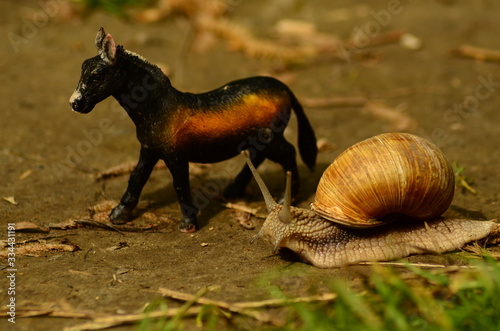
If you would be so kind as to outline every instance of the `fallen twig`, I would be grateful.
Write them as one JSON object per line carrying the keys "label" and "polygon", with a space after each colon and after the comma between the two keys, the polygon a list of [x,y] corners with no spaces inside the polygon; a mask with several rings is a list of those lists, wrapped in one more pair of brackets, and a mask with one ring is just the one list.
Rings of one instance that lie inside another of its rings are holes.
{"label": "fallen twig", "polygon": [[201,305],[196,307],[189,307],[188,309],[184,309],[183,307],[171,309],[164,311],[147,312],[143,313],[122,315],[116,315],[100,317],[96,317],[93,321],[69,327],[65,327],[62,331],[74,331],[95,330],[99,330],[139,322],[146,319],[153,319],[167,317],[174,317],[182,312],[183,316],[196,316],[201,310]]}
{"label": "fallen twig", "polygon": [[99,317],[95,318],[93,321],[70,327],[64,328],[64,331],[98,330],[117,326],[127,324],[139,322],[146,319],[150,319],[170,317],[173,318],[171,322],[172,326],[176,326],[177,322],[185,316],[192,316],[198,314],[201,310],[202,306],[192,307],[199,299],[204,294],[213,289],[209,287],[205,287],[199,291],[196,295],[191,296],[183,306],[165,311],[146,312],[137,314],[118,315]]}
{"label": "fallen twig", "polygon": [[[338,294],[332,293],[324,293],[326,294],[292,298],[280,299],[270,299],[258,301],[253,301],[229,303],[224,301],[214,300],[202,297],[199,298],[196,302],[200,304],[206,304],[215,305],[221,308],[232,309],[253,309],[274,306],[280,306],[292,303],[304,303],[320,301],[329,301],[336,298]],[[160,294],[175,299],[185,301],[191,300],[194,296],[190,294],[161,287],[159,290]]]}
{"label": "fallen twig", "polygon": [[465,167],[464,166],[460,166],[457,162],[452,163],[453,168],[455,177],[456,185],[463,188],[472,194],[477,195],[477,191],[469,185],[468,179],[463,173],[465,169]]}
{"label": "fallen twig", "polygon": [[415,120],[404,113],[399,109],[390,107],[384,104],[383,102],[370,100],[363,97],[342,97],[320,98],[311,98],[301,97],[300,100],[305,107],[319,108],[348,107],[365,107],[368,111],[370,113],[376,117],[381,119],[388,120],[393,123],[393,130],[398,131],[409,131],[413,130],[417,127],[417,123]]}
{"label": "fallen twig", "polygon": [[477,191],[473,188],[472,188],[464,177],[459,177],[457,178],[458,182],[457,185],[462,187],[468,191],[472,194],[477,195]]}
{"label": "fallen twig", "polygon": [[121,234],[124,234],[124,232],[139,232],[155,230],[159,229],[156,225],[152,225],[143,227],[139,227],[123,224],[110,224],[90,219],[84,218],[82,219],[69,219],[63,222],[59,223],[53,223],[49,224],[49,228],[57,230],[63,230],[79,228],[97,228],[106,230],[115,231]]}
{"label": "fallen twig", "polygon": [[98,228],[114,231],[124,234],[124,232],[141,232],[145,231],[156,230],[157,226],[152,225],[147,227],[138,227],[122,224],[108,224],[101,222],[89,219],[78,219],[74,220],[78,225],[83,227]]}
{"label": "fallen twig", "polygon": [[197,28],[204,31],[209,31],[227,40],[231,49],[243,52],[249,56],[256,58],[279,59],[287,61],[299,61],[308,58],[314,57],[317,53],[317,49],[311,45],[288,46],[278,44],[275,41],[262,39],[255,37],[251,31],[229,20],[222,18],[214,18],[204,17],[196,21]]}
{"label": "fallen twig", "polygon": [[[129,174],[135,169],[137,162],[133,161],[120,164],[96,174],[95,179],[97,182]],[[211,165],[206,164],[190,163],[190,175],[202,175],[207,172],[207,168]],[[165,162],[158,162],[152,170],[158,170],[167,168]]]}
{"label": "fallen twig", "polygon": [[405,31],[397,30],[380,33],[372,37],[353,38],[346,42],[335,35],[318,31],[315,24],[305,21],[285,19],[278,22],[274,30],[277,35],[276,39],[266,39],[255,36],[250,29],[225,18],[224,15],[231,9],[231,5],[222,1],[215,1],[197,0],[183,1],[161,0],[155,7],[140,12],[135,15],[136,20],[151,22],[160,20],[172,14],[180,13],[189,19],[196,34],[196,44],[200,49],[214,38],[206,36],[211,34],[226,40],[230,48],[242,52],[251,57],[277,59],[288,61],[301,61],[313,58],[321,54],[325,54],[345,60],[349,59],[347,52],[360,51],[367,47],[397,42],[405,35]]}
{"label": "fallen twig", "polygon": [[235,204],[229,202],[223,205],[227,208],[236,210],[240,211],[245,212],[254,216],[258,218],[263,218],[264,220],[267,216],[265,214],[259,213],[259,209],[257,208],[251,208],[247,206],[243,205]]}
{"label": "fallen twig", "polygon": [[392,129],[396,131],[410,131],[414,130],[417,126],[417,122],[412,118],[407,115],[398,109],[389,107],[381,102],[371,101],[366,104],[366,109],[373,115],[378,118],[388,120],[393,123]]}
{"label": "fallen twig", "polygon": [[[89,219],[75,219],[74,221],[78,226],[82,227],[95,228],[99,228],[107,230],[115,231],[119,233],[123,234],[122,230],[125,228],[133,228],[133,227],[121,225],[113,225],[107,224]],[[137,228],[134,228],[136,230],[132,232],[137,232]]]}
{"label": "fallen twig", "polygon": [[397,262],[382,262],[378,261],[380,262],[361,262],[358,264],[363,265],[380,265],[384,266],[407,267],[412,267],[436,269],[473,269],[477,268],[475,266],[459,265],[453,265],[431,264],[419,263]]}
{"label": "fallen twig", "polygon": [[[64,310],[57,309],[53,309],[33,308],[34,309],[26,308],[16,308],[16,317],[22,318],[33,317],[45,316],[49,317],[70,318],[96,318],[100,316],[105,316],[104,314],[88,311]],[[5,317],[9,316],[7,311],[3,310],[4,311],[0,311],[0,317]]]}
{"label": "fallen twig", "polygon": [[[96,181],[100,181],[124,175],[129,174],[133,171],[137,164],[137,161],[130,161],[115,166],[103,171],[96,174],[95,179]],[[162,169],[166,168],[165,163],[159,162],[155,165],[154,170]]]}
{"label": "fallen twig", "polygon": [[361,46],[359,41],[353,40],[346,42],[344,46],[348,50],[360,50],[372,46],[377,46],[392,43],[399,42],[401,38],[406,32],[403,30],[393,30],[385,33],[381,33],[374,36],[368,39]]}
{"label": "fallen twig", "polygon": [[471,45],[462,45],[457,49],[452,52],[458,56],[475,59],[481,61],[493,61],[500,62],[500,50],[495,50],[483,48]]}
{"label": "fallen twig", "polygon": [[[65,328],[62,330],[67,331],[100,330],[116,326],[139,322],[150,317],[152,319],[164,317],[173,317],[177,315],[183,310],[183,316],[194,316],[201,311],[201,307],[191,307],[186,310],[181,307],[179,308],[170,309],[167,311],[160,311],[122,315],[114,315],[110,316],[105,314],[89,311],[64,310],[56,309],[26,309],[20,308],[16,309],[16,317],[23,318],[44,316],[48,317],[69,318],[74,319],[78,318],[83,319],[93,319],[93,321]],[[8,311],[2,310],[0,313],[0,317],[8,317]]]}
{"label": "fallen twig", "polygon": [[[282,326],[284,321],[278,320],[270,314],[258,311],[254,309],[275,306],[281,306],[292,303],[305,303],[319,301],[329,301],[334,300],[338,294],[330,293],[320,295],[301,297],[286,299],[271,299],[259,301],[243,302],[229,303],[224,301],[208,299],[209,298],[200,297],[196,299],[196,303],[200,304],[217,306],[219,308],[228,310],[237,313],[249,316],[260,321],[261,322],[270,323],[277,326]],[[159,292],[164,296],[184,301],[191,301],[194,299],[193,295],[164,288],[160,288]]]}
{"label": "fallen twig", "polygon": [[365,97],[341,97],[319,98],[311,98],[301,97],[300,100],[303,106],[307,107],[314,108],[350,107],[361,107],[365,106],[368,101]]}

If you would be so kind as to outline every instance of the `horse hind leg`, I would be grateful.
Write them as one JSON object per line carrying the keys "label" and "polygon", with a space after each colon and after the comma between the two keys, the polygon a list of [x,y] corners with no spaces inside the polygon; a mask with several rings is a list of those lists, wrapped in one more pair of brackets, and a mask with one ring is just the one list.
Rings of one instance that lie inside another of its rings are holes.
{"label": "horse hind leg", "polygon": [[[293,200],[298,196],[300,185],[298,170],[296,159],[296,151],[293,145],[286,140],[282,134],[277,134],[269,141],[262,145],[257,145],[262,148],[255,148],[251,147],[250,155],[252,162],[256,168],[267,158],[281,165],[285,173],[289,170],[292,174],[292,198]],[[245,193],[245,188],[253,177],[251,172],[247,165],[245,165],[233,182],[226,189],[223,197],[231,199],[244,197]],[[279,200],[280,204],[284,198],[284,193]]]}
{"label": "horse hind leg", "polygon": [[[223,194],[225,198],[230,199],[235,199],[244,197],[245,193],[245,189],[248,184],[253,177],[251,171],[247,165],[245,164],[243,168],[232,183],[228,185]],[[256,169],[265,159],[265,156],[260,153],[255,153],[251,158],[253,163]]]}
{"label": "horse hind leg", "polygon": [[[264,154],[268,159],[281,165],[284,171],[286,180],[286,174],[289,170],[292,174],[292,183],[291,187],[292,199],[293,201],[298,196],[300,188],[300,180],[299,176],[297,163],[296,158],[296,151],[293,145],[286,140],[281,134],[275,138],[266,148],[264,151]],[[282,203],[284,199],[284,193],[278,202]]]}

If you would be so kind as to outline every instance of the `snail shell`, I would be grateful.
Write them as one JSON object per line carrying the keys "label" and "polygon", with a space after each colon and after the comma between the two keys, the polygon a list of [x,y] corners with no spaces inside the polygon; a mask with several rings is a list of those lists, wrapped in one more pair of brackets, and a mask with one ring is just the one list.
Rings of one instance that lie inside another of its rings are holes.
{"label": "snail shell", "polygon": [[[420,137],[405,133],[385,133],[362,141],[352,146],[339,155],[323,174],[318,185],[315,199],[310,208],[326,219],[353,227],[370,227],[385,224],[394,219],[403,220],[428,220],[438,217],[450,206],[454,192],[454,173],[444,154],[435,145]],[[396,217],[403,215],[407,217]]]}

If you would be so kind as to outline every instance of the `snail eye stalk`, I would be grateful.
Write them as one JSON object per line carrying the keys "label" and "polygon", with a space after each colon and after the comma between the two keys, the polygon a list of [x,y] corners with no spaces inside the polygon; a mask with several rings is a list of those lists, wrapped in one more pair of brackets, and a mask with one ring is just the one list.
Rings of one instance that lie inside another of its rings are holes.
{"label": "snail eye stalk", "polygon": [[244,155],[244,156],[246,160],[247,164],[251,171],[261,191],[265,201],[268,212],[270,212],[275,208],[277,204],[273,199],[267,187],[255,168],[249,156],[249,152],[245,150],[240,153]]}

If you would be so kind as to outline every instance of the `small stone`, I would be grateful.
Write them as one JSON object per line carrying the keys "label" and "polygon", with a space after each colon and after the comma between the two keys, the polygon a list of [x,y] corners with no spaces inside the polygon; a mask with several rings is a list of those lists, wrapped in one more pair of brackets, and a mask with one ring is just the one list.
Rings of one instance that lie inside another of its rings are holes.
{"label": "small stone", "polygon": [[409,33],[406,33],[401,36],[400,41],[400,45],[404,48],[411,50],[418,50],[422,48],[423,44],[422,40],[414,35]]}

